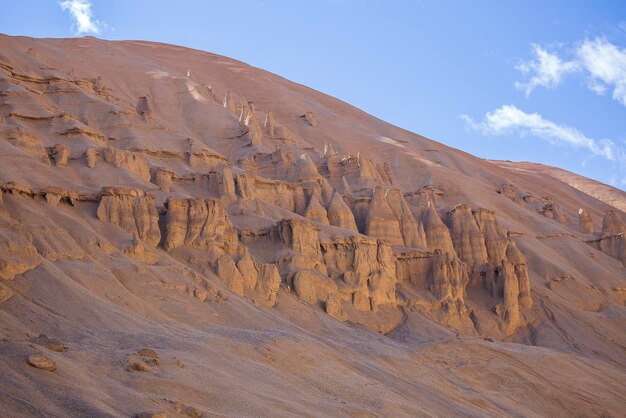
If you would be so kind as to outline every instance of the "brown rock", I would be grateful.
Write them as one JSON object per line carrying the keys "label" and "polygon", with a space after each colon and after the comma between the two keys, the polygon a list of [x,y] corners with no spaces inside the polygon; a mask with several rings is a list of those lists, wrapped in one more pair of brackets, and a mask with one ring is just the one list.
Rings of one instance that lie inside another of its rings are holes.
{"label": "brown rock", "polygon": [[139,116],[145,121],[152,115],[152,105],[149,96],[143,96],[139,98],[136,107],[136,111]]}
{"label": "brown rock", "polygon": [[320,301],[326,302],[331,294],[336,293],[338,289],[336,284],[327,276],[312,270],[302,270],[297,272],[293,279],[293,288],[296,293],[301,299],[310,304]]}
{"label": "brown rock", "polygon": [[153,183],[157,185],[160,190],[168,192],[170,191],[173,184],[173,180],[174,174],[173,172],[162,167],[158,167],[155,171],[152,178]]}
{"label": "brown rock", "polygon": [[145,181],[150,181],[150,172],[148,163],[143,157],[129,151],[121,150],[110,148],[104,148],[99,151],[100,157],[106,162],[119,168],[123,168],[136,175],[141,179]]}
{"label": "brown rock", "polygon": [[399,220],[401,232],[405,246],[410,247],[423,248],[427,248],[427,244],[425,234],[423,229],[413,215],[407,203],[399,189],[389,189],[386,198],[397,220]]}
{"label": "brown rock", "polygon": [[238,246],[237,234],[221,204],[219,199],[179,199],[170,197],[167,201],[166,232],[164,244],[164,248],[168,251],[181,245],[186,245],[193,248],[202,249],[211,248],[220,250],[226,253],[233,253]]}
{"label": "brown rock", "polygon": [[42,354],[33,354],[28,357],[28,364],[36,368],[47,371],[52,372],[56,370],[56,366],[55,362]]}
{"label": "brown rock", "polygon": [[53,148],[53,153],[52,151],[54,162],[57,167],[65,167],[69,160],[71,153],[70,148],[63,144],[56,144]]}
{"label": "brown rock", "polygon": [[457,206],[448,213],[448,222],[450,226],[451,236],[455,251],[459,258],[470,265],[487,263],[488,256],[484,237],[472,213],[472,209],[468,206],[462,204]]}
{"label": "brown rock", "polygon": [[609,235],[615,235],[626,232],[626,226],[620,218],[615,210],[608,210],[605,215],[603,219],[602,231],[602,235],[606,236]]}
{"label": "brown rock", "polygon": [[10,299],[14,294],[14,292],[8,287],[0,282],[0,304]]}
{"label": "brown rock", "polygon": [[421,212],[421,221],[424,226],[428,248],[435,250],[439,249],[440,250],[451,254],[455,254],[454,247],[450,236],[450,232],[437,213],[432,202],[428,201],[426,205]]}
{"label": "brown rock", "polygon": [[233,113],[236,111],[236,104],[232,95],[230,91],[226,91],[223,101],[223,106],[229,111]]}
{"label": "brown rock", "polygon": [[273,112],[268,112],[264,123],[265,132],[270,136],[275,136],[276,134],[276,127],[274,117],[272,113]]}
{"label": "brown rock", "polygon": [[159,216],[154,203],[154,196],[147,194],[142,190],[128,187],[106,187],[102,189],[102,197],[97,212],[98,219],[112,223],[117,225],[129,233],[137,236],[148,245],[156,247],[160,240],[161,234],[158,225]]}
{"label": "brown rock", "polygon": [[403,245],[404,242],[400,228],[400,224],[396,218],[385,197],[385,193],[381,186],[374,189],[367,216],[365,234],[371,237],[380,239],[394,245]]}
{"label": "brown rock", "polygon": [[590,215],[588,211],[580,207],[579,212],[579,229],[581,233],[588,234],[593,234],[593,222]]}
{"label": "brown rock", "polygon": [[253,287],[256,283],[256,270],[252,264],[253,272],[248,271],[245,279],[241,272],[230,255],[225,254],[217,260],[217,274],[226,284],[229,289],[239,296],[243,296],[244,292],[245,284],[247,280],[254,280]]}
{"label": "brown rock", "polygon": [[135,413],[135,418],[167,418],[167,414],[164,412],[160,412],[144,411],[136,414]]}
{"label": "brown rock", "polygon": [[315,195],[312,195],[308,205],[304,213],[305,217],[312,220],[312,221],[327,225],[329,222],[326,209],[321,205]]}
{"label": "brown rock", "polygon": [[127,361],[129,368],[129,370],[135,371],[146,372],[151,370],[150,366],[148,366],[145,362],[140,359],[135,358],[133,357],[129,357]]}
{"label": "brown rock", "polygon": [[100,149],[98,148],[87,148],[84,154],[85,155],[87,167],[91,168],[95,167],[100,158]]}
{"label": "brown rock", "polygon": [[142,348],[137,351],[137,352],[140,356],[150,358],[159,359],[159,355],[158,354],[155,350],[148,348]]}
{"label": "brown rock", "polygon": [[20,233],[6,228],[0,228],[0,280],[11,280],[17,275],[24,273],[35,268],[40,264],[42,260],[33,244],[31,235],[24,232]]}
{"label": "brown rock", "polygon": [[319,228],[308,222],[301,221],[296,219],[283,219],[277,223],[278,232],[284,243],[296,253],[301,254],[309,258],[317,260],[321,260],[321,256],[320,245],[318,237]]}
{"label": "brown rock", "polygon": [[510,334],[518,328],[521,322],[520,320],[519,301],[518,297],[519,293],[519,281],[515,274],[512,264],[503,261],[501,272],[502,278],[504,284],[503,293],[504,313],[504,317],[506,333]]}
{"label": "brown rock", "polygon": [[552,202],[545,205],[542,211],[542,214],[547,217],[554,220],[559,223],[565,225],[567,224],[567,220],[565,216],[561,211],[560,206]]}
{"label": "brown rock", "polygon": [[318,123],[317,119],[313,113],[314,112],[308,111],[303,115],[302,116],[308,124],[312,127],[317,127],[318,125]]}
{"label": "brown rock", "polygon": [[330,224],[336,226],[347,229],[354,232],[358,232],[354,217],[352,212],[346,204],[344,200],[338,192],[335,192],[332,197],[328,207],[328,219]]}
{"label": "brown rock", "polygon": [[519,305],[528,309],[533,306],[533,302],[531,294],[531,286],[526,259],[522,252],[517,248],[514,241],[509,241],[507,246],[506,255],[508,262],[514,266],[515,275],[518,279],[519,297]]}

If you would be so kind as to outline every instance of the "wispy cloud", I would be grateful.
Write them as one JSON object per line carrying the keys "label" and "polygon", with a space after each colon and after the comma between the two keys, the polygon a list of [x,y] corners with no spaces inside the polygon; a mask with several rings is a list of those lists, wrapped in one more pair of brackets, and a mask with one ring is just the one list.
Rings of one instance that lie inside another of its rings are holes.
{"label": "wispy cloud", "polygon": [[621,49],[602,38],[598,38],[591,41],[586,41],[581,44],[577,51],[578,59],[589,74],[589,85],[592,90],[601,95],[608,87],[613,89],[612,97],[626,107],[626,49]]}
{"label": "wispy cloud", "polygon": [[499,136],[510,134],[515,134],[520,137],[531,136],[545,140],[553,144],[568,145],[578,149],[586,149],[594,155],[599,156],[611,161],[626,162],[626,155],[623,149],[619,148],[614,142],[608,139],[597,140],[587,136],[577,129],[559,124],[544,118],[539,113],[527,113],[512,105],[504,105],[499,108],[486,113],[482,121],[477,121],[466,115],[461,115],[467,126],[486,135]]}
{"label": "wispy cloud", "polygon": [[532,45],[534,59],[520,62],[515,68],[527,77],[527,81],[514,83],[516,87],[528,95],[537,87],[553,88],[560,84],[565,75],[572,73],[580,73],[586,75],[588,88],[597,94],[603,94],[608,90],[612,90],[612,98],[626,107],[626,50],[615,45],[604,38],[596,38],[592,40],[588,39],[578,43],[570,54],[570,59],[563,59],[556,54],[539,45]]}
{"label": "wispy cloud", "polygon": [[577,62],[573,61],[563,61],[555,54],[549,52],[544,48],[536,44],[532,45],[535,60],[525,61],[520,62],[515,68],[519,71],[526,75],[530,75],[529,80],[524,83],[518,82],[514,84],[516,88],[524,91],[527,96],[537,87],[544,87],[549,88],[556,87],[561,81],[564,75],[571,72],[577,71],[579,67]]}
{"label": "wispy cloud", "polygon": [[73,26],[77,35],[88,34],[90,33],[95,34],[99,34],[101,29],[108,27],[105,23],[95,19],[92,9],[92,5],[90,1],[86,0],[65,0],[60,2],[60,6],[63,11],[69,11],[74,21],[75,25]]}

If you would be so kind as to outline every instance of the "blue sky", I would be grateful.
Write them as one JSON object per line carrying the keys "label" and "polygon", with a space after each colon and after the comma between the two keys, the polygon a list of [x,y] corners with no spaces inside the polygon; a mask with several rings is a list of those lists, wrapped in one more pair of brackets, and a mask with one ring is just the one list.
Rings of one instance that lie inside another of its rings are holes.
{"label": "blue sky", "polygon": [[438,0],[376,1],[322,0],[306,2],[267,0],[190,1],[101,0],[22,0],[5,4],[0,19],[0,33],[41,37],[64,37],[93,35],[106,39],[139,39],[179,44],[232,57],[335,96],[389,122],[484,158],[542,162],[570,170],[626,190],[626,4],[622,1],[448,1]]}

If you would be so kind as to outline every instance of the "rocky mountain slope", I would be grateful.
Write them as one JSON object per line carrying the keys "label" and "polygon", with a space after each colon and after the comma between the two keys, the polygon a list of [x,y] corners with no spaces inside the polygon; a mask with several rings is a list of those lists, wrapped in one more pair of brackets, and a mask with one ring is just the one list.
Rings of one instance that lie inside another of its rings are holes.
{"label": "rocky mountain slope", "polygon": [[[163,412],[169,416],[256,415],[288,416],[545,415],[621,415],[626,407],[626,221],[624,193],[613,193],[608,200],[555,176],[528,174],[506,164],[485,161],[385,123],[338,100],[237,61],[204,52],[151,42],[81,39],[37,39],[0,35],[0,407],[10,416],[128,416]],[[597,191],[605,187],[585,178]]]}

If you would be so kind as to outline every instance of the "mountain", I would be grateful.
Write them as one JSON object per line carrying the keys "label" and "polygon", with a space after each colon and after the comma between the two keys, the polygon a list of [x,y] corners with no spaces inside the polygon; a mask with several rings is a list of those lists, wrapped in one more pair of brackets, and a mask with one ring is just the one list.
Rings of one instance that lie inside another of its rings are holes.
{"label": "mountain", "polygon": [[425,415],[620,416],[626,405],[626,260],[625,193],[550,167],[483,160],[381,121],[341,101],[246,64],[221,56],[176,46],[140,41],[105,41],[94,38],[40,39],[0,35],[0,404],[6,416],[255,416],[420,416]]}

